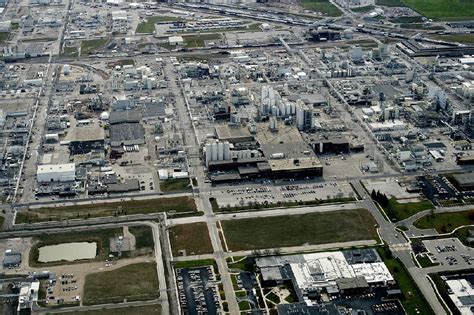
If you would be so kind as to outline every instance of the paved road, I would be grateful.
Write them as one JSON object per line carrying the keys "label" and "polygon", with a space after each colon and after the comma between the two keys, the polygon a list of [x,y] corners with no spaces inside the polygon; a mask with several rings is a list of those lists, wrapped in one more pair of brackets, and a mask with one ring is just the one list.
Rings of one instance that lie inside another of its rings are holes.
{"label": "paved road", "polygon": [[380,236],[389,246],[395,257],[399,258],[404,265],[426,299],[433,309],[436,314],[446,314],[446,313],[427,277],[425,272],[419,271],[423,269],[417,267],[414,262],[411,255],[412,254],[411,247],[402,234],[395,229],[395,225],[387,220],[386,219],[377,208],[367,191],[362,186],[358,180],[357,182],[351,182],[351,183],[358,194],[364,199],[364,203],[366,207],[372,214],[378,223]]}

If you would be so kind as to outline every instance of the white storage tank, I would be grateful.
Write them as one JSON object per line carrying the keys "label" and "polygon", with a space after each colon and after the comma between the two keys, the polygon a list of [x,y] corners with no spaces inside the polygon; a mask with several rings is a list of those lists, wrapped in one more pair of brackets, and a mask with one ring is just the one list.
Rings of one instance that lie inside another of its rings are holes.
{"label": "white storage tank", "polygon": [[220,161],[224,160],[224,144],[221,142],[219,142],[218,145],[218,156],[217,160]]}
{"label": "white storage tank", "polygon": [[226,141],[225,143],[224,141],[224,160],[229,160],[231,159],[230,152],[230,143]]}
{"label": "white storage tank", "polygon": [[63,66],[63,74],[65,75],[69,75],[70,73],[70,65],[66,64]]}
{"label": "white storage tank", "polygon": [[110,116],[108,112],[105,111],[100,114],[100,119],[104,121],[109,119],[109,115]]}
{"label": "white storage tank", "polygon": [[212,154],[211,159],[213,161],[217,161],[218,159],[218,146],[216,142],[215,142],[211,144],[212,152],[211,150]]}

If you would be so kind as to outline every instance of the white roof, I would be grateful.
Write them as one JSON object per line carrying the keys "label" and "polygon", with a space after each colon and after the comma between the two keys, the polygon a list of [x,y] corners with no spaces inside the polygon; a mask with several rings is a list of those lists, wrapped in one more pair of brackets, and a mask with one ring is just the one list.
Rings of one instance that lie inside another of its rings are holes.
{"label": "white roof", "polygon": [[168,38],[169,42],[183,42],[184,40],[182,36],[171,36]]}
{"label": "white roof", "polygon": [[39,165],[38,168],[37,172],[38,174],[54,172],[75,172],[75,164],[73,163],[68,163],[64,164],[53,164]]}
{"label": "white roof", "polygon": [[474,64],[474,57],[465,57],[463,58],[459,58],[459,61],[463,64]]}

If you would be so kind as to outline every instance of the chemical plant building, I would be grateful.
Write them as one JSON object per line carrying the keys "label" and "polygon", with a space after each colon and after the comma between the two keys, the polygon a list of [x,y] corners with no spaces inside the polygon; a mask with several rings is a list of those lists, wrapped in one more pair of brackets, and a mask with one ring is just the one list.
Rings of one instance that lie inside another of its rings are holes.
{"label": "chemical plant building", "polygon": [[75,180],[76,175],[75,164],[73,163],[69,163],[65,164],[55,164],[39,165],[37,169],[37,179],[38,183],[64,182],[70,182]]}
{"label": "chemical plant building", "polygon": [[247,128],[222,126],[216,127],[217,140],[208,140],[204,147],[205,162],[209,172],[226,172],[210,177],[214,182],[238,180],[248,178],[268,177],[273,178],[294,178],[317,177],[322,176],[322,165],[311,148],[302,138],[298,130],[293,126],[286,125],[276,120],[272,120],[268,123],[253,123]]}
{"label": "chemical plant building", "polygon": [[473,311],[474,307],[474,289],[473,282],[474,280],[472,275],[451,279],[445,281],[446,286],[449,288],[449,296],[452,301],[458,310],[460,314],[465,315],[471,315]]}
{"label": "chemical plant building", "polygon": [[278,314],[373,314],[378,313],[376,309],[383,310],[389,304],[391,314],[405,314],[400,302],[395,299],[400,295],[401,291],[396,288],[394,279],[385,265],[381,260],[376,251],[372,249],[361,249],[332,252],[327,252],[281,256],[269,256],[256,259],[257,270],[261,275],[261,283],[263,287],[270,288],[284,284],[292,288],[296,295],[295,302],[277,305]]}

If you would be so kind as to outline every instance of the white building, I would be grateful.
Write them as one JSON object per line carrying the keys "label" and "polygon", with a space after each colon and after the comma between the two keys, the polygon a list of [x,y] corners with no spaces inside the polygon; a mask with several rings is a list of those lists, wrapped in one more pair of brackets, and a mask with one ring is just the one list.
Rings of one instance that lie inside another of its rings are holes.
{"label": "white building", "polygon": [[449,287],[452,293],[449,294],[449,296],[456,306],[462,315],[472,315],[472,307],[474,307],[474,289],[471,283],[466,279],[454,279],[446,281],[447,286]]}
{"label": "white building", "polygon": [[40,285],[39,281],[34,281],[32,282],[26,283],[22,283],[19,294],[19,299],[17,309],[18,314],[20,314],[20,311],[23,310],[31,309],[33,304],[37,302],[38,298],[39,286]]}
{"label": "white building", "polygon": [[182,36],[172,36],[168,38],[168,41],[171,46],[182,46],[184,44],[184,40]]}
{"label": "white building", "polygon": [[39,165],[37,171],[37,180],[39,183],[56,182],[66,182],[75,180],[75,163],[68,163],[66,164],[57,164]]}

